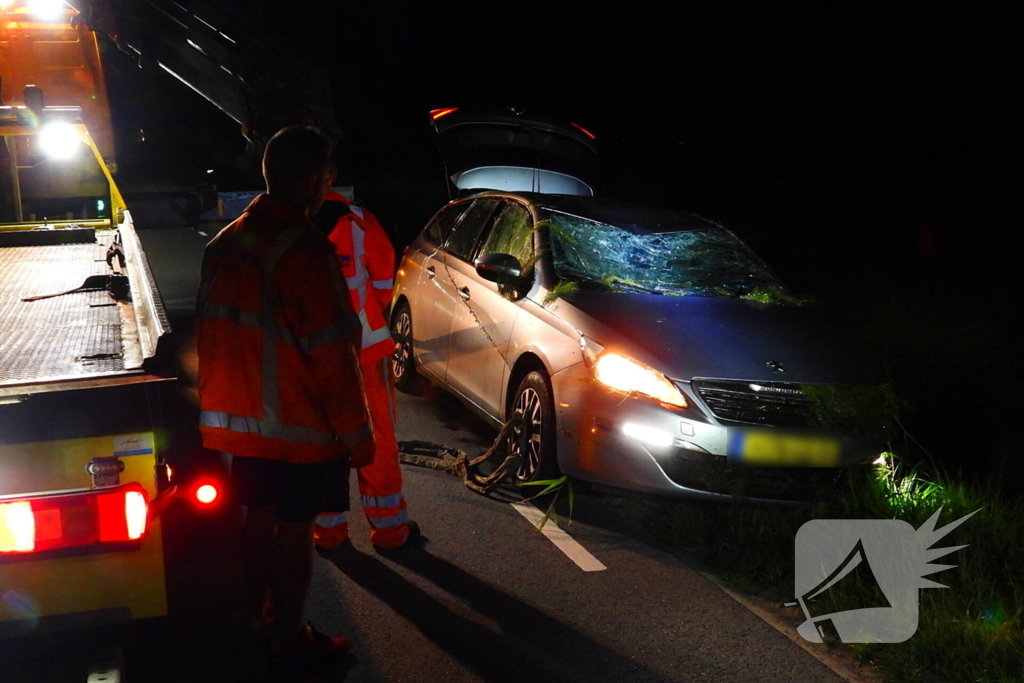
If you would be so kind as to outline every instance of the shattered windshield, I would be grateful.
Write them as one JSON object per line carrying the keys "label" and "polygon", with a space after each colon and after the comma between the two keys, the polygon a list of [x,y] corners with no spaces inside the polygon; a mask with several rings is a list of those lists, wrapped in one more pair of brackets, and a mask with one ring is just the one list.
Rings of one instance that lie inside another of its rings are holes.
{"label": "shattered windshield", "polygon": [[710,225],[706,228],[656,232],[635,228],[628,229],[547,209],[544,216],[549,227],[554,269],[559,279],[578,282],[595,282],[614,290],[684,295],[739,297],[766,290],[783,291],[782,284],[754,253],[728,230]]}

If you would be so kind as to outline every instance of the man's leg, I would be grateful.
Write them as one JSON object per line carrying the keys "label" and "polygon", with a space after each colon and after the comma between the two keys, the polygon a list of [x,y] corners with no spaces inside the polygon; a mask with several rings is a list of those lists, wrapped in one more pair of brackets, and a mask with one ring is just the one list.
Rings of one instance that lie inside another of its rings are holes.
{"label": "man's leg", "polygon": [[271,561],[276,530],[275,506],[259,506],[251,505],[246,507],[245,516],[242,528],[242,560],[246,583],[246,617],[256,624],[263,618],[267,604],[271,572]]}
{"label": "man's leg", "polygon": [[359,490],[364,511],[371,527],[371,541],[375,547],[386,549],[398,547],[407,540],[409,533],[405,498],[402,489],[402,476],[399,464],[399,450],[395,435],[393,394],[390,386],[389,359],[363,366],[364,391],[371,420],[376,448],[375,459],[372,464],[356,470]]}
{"label": "man's leg", "polygon": [[275,632],[278,639],[288,642],[297,638],[304,624],[303,617],[304,604],[311,583],[313,564],[313,528],[315,522],[311,519],[307,521],[290,522],[278,521],[276,537],[273,544],[273,556],[270,580],[275,612]]}

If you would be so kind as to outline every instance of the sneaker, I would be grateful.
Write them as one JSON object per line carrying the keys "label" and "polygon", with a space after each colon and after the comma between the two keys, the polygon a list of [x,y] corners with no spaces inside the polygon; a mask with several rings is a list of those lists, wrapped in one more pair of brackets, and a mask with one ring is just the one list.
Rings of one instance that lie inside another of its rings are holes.
{"label": "sneaker", "polygon": [[289,642],[278,640],[271,641],[271,654],[281,658],[328,657],[346,653],[351,647],[351,641],[344,637],[331,637],[316,630],[312,622],[307,622],[302,628],[298,637]]}

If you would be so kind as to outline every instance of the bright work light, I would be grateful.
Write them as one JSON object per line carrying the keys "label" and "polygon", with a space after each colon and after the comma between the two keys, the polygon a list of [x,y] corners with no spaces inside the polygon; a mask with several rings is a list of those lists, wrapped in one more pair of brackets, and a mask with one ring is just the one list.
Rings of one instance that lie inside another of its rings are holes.
{"label": "bright work light", "polygon": [[62,0],[29,0],[28,7],[31,13],[37,18],[44,21],[52,21],[58,18],[64,10],[65,4]]}
{"label": "bright work light", "polygon": [[65,159],[72,157],[78,150],[81,143],[78,134],[72,125],[64,123],[51,123],[43,127],[39,134],[39,144],[44,154],[52,158]]}

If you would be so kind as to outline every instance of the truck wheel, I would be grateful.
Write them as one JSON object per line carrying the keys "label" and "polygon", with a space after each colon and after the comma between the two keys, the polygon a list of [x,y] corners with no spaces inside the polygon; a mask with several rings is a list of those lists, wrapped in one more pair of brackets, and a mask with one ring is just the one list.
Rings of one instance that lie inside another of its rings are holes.
{"label": "truck wheel", "polygon": [[403,302],[399,307],[392,319],[392,336],[396,343],[396,349],[391,361],[392,374],[396,388],[405,391],[410,388],[417,374],[415,368],[413,353],[413,344],[411,314],[408,304]]}
{"label": "truck wheel", "polygon": [[558,473],[555,437],[555,410],[550,383],[543,371],[532,371],[524,377],[515,394],[509,415],[521,414],[522,423],[514,429],[508,438],[508,452],[520,455],[520,463],[514,476],[516,481],[521,483],[557,477]]}

